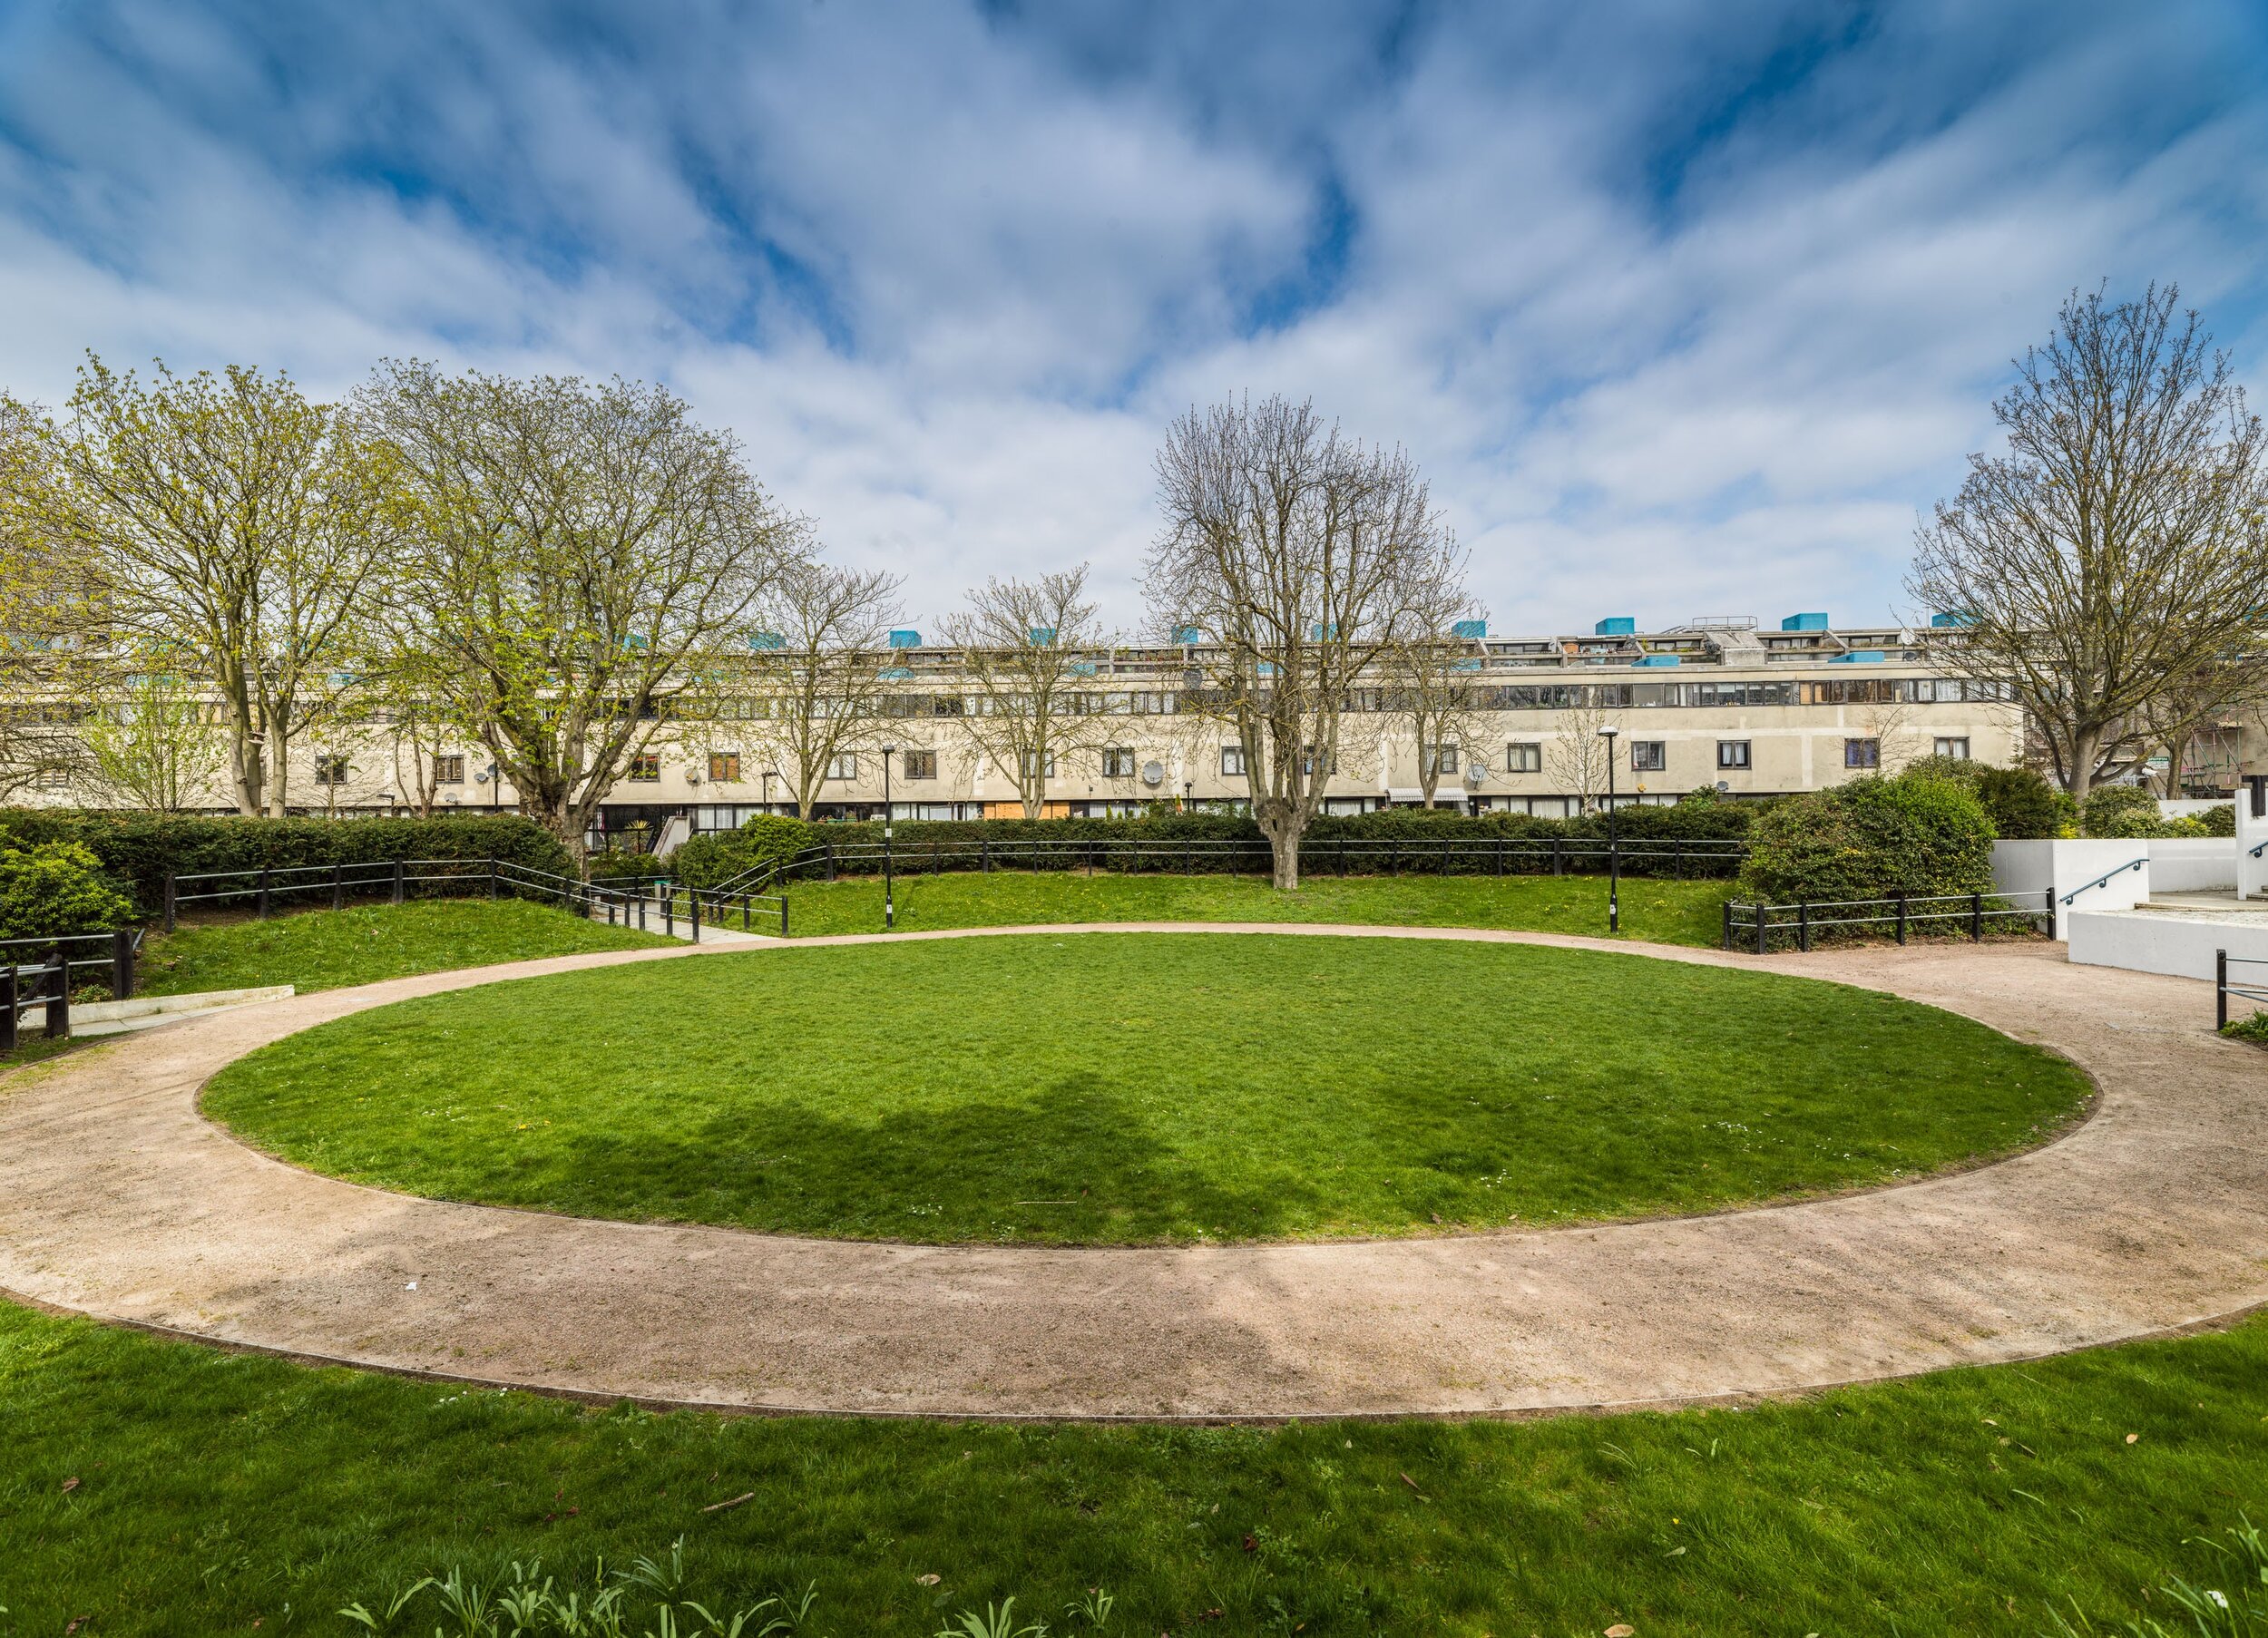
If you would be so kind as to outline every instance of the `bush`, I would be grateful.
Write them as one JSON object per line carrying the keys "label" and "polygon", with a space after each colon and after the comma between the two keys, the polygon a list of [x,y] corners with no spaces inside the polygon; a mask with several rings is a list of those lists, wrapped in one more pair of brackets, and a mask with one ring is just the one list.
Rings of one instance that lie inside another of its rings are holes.
{"label": "bush", "polygon": [[231,816],[162,815],[84,810],[0,808],[0,846],[30,847],[55,842],[74,842],[88,849],[110,875],[131,892],[142,917],[161,913],[166,874],[385,862],[399,859],[496,859],[561,875],[573,875],[572,860],[556,839],[534,822],[514,815],[459,815],[444,818],[270,819]]}
{"label": "bush", "polygon": [[2200,834],[2213,837],[2234,837],[2236,833],[2236,816],[2234,803],[2212,806],[2191,817],[2198,824]]}
{"label": "bush", "polygon": [[813,828],[799,819],[787,815],[758,814],[733,831],[704,833],[689,840],[671,856],[670,870],[678,879],[696,888],[710,888],[759,866],[783,864],[811,843]]}
{"label": "bush", "polygon": [[101,863],[89,848],[73,842],[52,842],[24,848],[0,848],[0,938],[12,939],[63,936],[106,931],[133,920],[133,903],[103,874]]}
{"label": "bush", "polygon": [[2156,798],[2136,785],[2109,785],[2092,790],[2081,808],[2082,834],[2091,838],[2147,838],[2169,834]]}
{"label": "bush", "polygon": [[1981,766],[1975,780],[1975,794],[1991,821],[1997,836],[2007,840],[2049,839],[2070,834],[2075,820],[2075,807],[2069,796],[2037,771],[2028,768],[1997,768]]}
{"label": "bush", "polygon": [[1959,781],[1910,773],[1892,778],[1863,778],[1783,803],[1758,819],[1752,834],[1752,851],[1740,877],[1742,892],[1760,902],[1780,903],[1881,899],[1901,893],[1917,897],[1991,892],[1992,824],[1978,798]]}

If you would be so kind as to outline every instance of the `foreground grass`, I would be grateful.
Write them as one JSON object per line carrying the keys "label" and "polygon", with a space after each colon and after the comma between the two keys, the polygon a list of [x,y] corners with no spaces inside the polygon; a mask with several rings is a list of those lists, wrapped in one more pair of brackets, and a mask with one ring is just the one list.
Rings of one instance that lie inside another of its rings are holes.
{"label": "foreground grass", "polygon": [[1580,951],[1483,943],[1141,933],[1026,936],[759,952],[573,974],[423,999],[329,1024],[265,1048],[215,1077],[205,1107],[251,1140],[310,1167],[407,1192],[604,1216],[702,1221],[771,1230],[931,1241],[1131,1242],[1369,1233],[1696,1210],[1905,1176],[2034,1142],[2079,1107],[2087,1083],[2068,1063],[1953,1015],[1880,994],[1805,980]]}
{"label": "foreground grass", "polygon": [[[899,877],[895,883],[896,926],[899,931],[1105,921],[1281,921],[1458,926],[1607,936],[1608,881],[1604,876],[1404,877],[1309,878],[1295,893],[1277,892],[1263,878],[995,872]],[[1699,945],[1718,944],[1729,882],[1626,878],[1621,884],[1621,936],[1634,940]],[[791,931],[797,937],[882,931],[884,892],[880,880],[862,877],[831,883],[799,882],[788,887]]]}
{"label": "foreground grass", "polygon": [[331,1613],[454,1562],[487,1575],[533,1556],[572,1577],[685,1537],[689,1590],[715,1608],[816,1583],[807,1635],[933,1634],[953,1611],[1015,1594],[1020,1615],[1051,1618],[1096,1584],[1118,1595],[1116,1633],[1593,1634],[1625,1621],[1644,1636],[2041,1633],[2055,1609],[2103,1622],[2132,1613],[2170,1572],[2204,1580],[2222,1562],[2196,1539],[2268,1508],[2268,1326],[1858,1389],[1757,1409],[1511,1423],[1316,1424],[1266,1428],[1088,1428],[649,1415],[234,1356],[0,1306],[0,1633],[147,1633],[348,1631]]}
{"label": "foreground grass", "polygon": [[181,994],[290,983],[303,992],[426,972],[578,952],[666,946],[673,941],[582,919],[557,909],[523,901],[482,899],[298,912],[263,921],[242,920],[184,926],[172,934],[152,933],[145,943],[137,985],[146,995]]}

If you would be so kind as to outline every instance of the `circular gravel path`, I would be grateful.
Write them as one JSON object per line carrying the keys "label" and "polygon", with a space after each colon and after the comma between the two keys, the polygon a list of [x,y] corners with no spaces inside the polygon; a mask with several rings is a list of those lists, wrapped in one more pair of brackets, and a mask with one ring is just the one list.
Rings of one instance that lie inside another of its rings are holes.
{"label": "circular gravel path", "polygon": [[200,1118],[195,1093],[221,1065],[284,1035],[376,1005],[503,979],[652,959],[794,960],[796,949],[844,941],[589,955],[407,979],[272,1003],[136,1035],[15,1074],[0,1091],[0,1290],[66,1311],[298,1356],[593,1396],[750,1409],[1026,1417],[1227,1419],[1374,1414],[1502,1414],[1747,1398],[1961,1364],[1999,1362],[2195,1325],[2268,1302],[2268,1055],[2211,1034],[2209,990],[2196,982],[2065,963],[2059,945],[1934,946],[1757,959],[1541,935],[1435,929],[1117,924],[989,929],[900,939],[1157,930],[1237,936],[1427,937],[1568,945],[1842,980],[1944,1007],[2067,1054],[2094,1076],[2102,1094],[2093,1118],[2049,1146],[1962,1175],[1802,1204],[1620,1225],[1365,1243],[1081,1249],[876,1245],[551,1216],[405,1197],[310,1175],[254,1152]]}

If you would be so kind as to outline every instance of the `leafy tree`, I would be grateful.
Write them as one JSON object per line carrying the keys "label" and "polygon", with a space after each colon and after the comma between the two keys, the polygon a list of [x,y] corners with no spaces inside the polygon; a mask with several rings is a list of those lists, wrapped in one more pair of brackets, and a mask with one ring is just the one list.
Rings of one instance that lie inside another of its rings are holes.
{"label": "leafy tree", "polygon": [[518,792],[522,806],[578,858],[596,811],[637,756],[666,736],[717,687],[716,649],[745,633],[760,599],[803,549],[807,525],[777,507],[745,465],[736,440],[695,424],[686,405],[658,385],[555,377],[446,376],[428,364],[387,364],[357,400],[395,472],[405,547],[397,593],[425,613],[433,661],[428,677],[435,708],[475,735]]}
{"label": "leafy tree", "polygon": [[1907,588],[1925,606],[1960,622],[1938,633],[1944,657],[1971,676],[1999,683],[2040,733],[2051,763],[2074,799],[2083,802],[2095,781],[2132,763],[2132,738],[2155,704],[2249,648],[2268,594],[2268,437],[2194,312],[2176,316],[2177,290],[2153,287],[2140,301],[2107,303],[2099,293],[2066,300],[2049,342],[2017,362],[2018,379],[1994,406],[2006,453],[1973,455],[1962,489],[1921,527]]}
{"label": "leafy tree", "polygon": [[155,813],[177,813],[203,806],[229,754],[229,741],[205,690],[192,678],[167,668],[167,656],[149,655],[142,662],[150,668],[126,675],[107,704],[94,712],[81,727],[89,755],[84,777],[97,794],[112,805]]}

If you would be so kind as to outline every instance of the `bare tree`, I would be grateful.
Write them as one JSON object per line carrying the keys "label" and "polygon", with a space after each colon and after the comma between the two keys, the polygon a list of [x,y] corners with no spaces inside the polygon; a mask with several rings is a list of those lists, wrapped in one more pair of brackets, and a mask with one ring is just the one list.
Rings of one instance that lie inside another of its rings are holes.
{"label": "bare tree", "polygon": [[[1416,751],[1419,785],[1425,805],[1432,807],[1442,773],[1459,778],[1471,745],[1493,736],[1500,721],[1471,640],[1452,635],[1457,623],[1480,620],[1482,611],[1458,580],[1447,579],[1415,588],[1416,602],[1382,651],[1372,674],[1383,695],[1379,723],[1408,732]],[[1444,753],[1453,747],[1457,754],[1444,770]]]}
{"label": "bare tree", "polygon": [[309,403],[288,377],[230,366],[223,374],[175,377],[161,362],[148,385],[89,356],[70,402],[68,424],[51,432],[56,483],[45,488],[44,522],[55,541],[98,564],[106,619],[116,632],[173,650],[192,648],[219,698],[232,737],[231,778],[240,812],[285,814],[290,743],[326,713],[353,627],[390,545],[385,484],[354,429],[335,407]]}
{"label": "bare tree", "polygon": [[1153,620],[1170,636],[1193,627],[1206,635],[1181,708],[1220,723],[1237,738],[1255,819],[1271,843],[1276,886],[1297,889],[1300,840],[1323,804],[1350,695],[1396,639],[1407,637],[1461,575],[1462,561],[1414,466],[1401,450],[1369,449],[1321,423],[1311,405],[1274,398],[1188,412],[1174,422],[1155,462],[1165,527],[1148,561],[1146,587]]}
{"label": "bare tree", "polygon": [[1560,711],[1553,738],[1549,742],[1546,756],[1549,775],[1561,788],[1576,796],[1580,813],[1589,813],[1607,790],[1614,743],[1601,736],[1600,729],[1619,724],[1615,713],[1589,702],[1589,689],[1578,684],[1573,701]]}
{"label": "bare tree", "polygon": [[888,630],[904,617],[896,598],[903,580],[880,570],[858,570],[803,560],[787,564],[761,608],[765,629],[749,638],[754,695],[751,736],[792,792],[801,818],[811,819],[824,781],[839,758],[857,754],[877,741],[886,701],[894,687],[886,641]]}
{"label": "bare tree", "polygon": [[1961,492],[1921,527],[1907,589],[1921,603],[1960,622],[1941,635],[1943,654],[1969,675],[1999,683],[2041,733],[2048,759],[2074,797],[2083,800],[2124,724],[2248,640],[2268,600],[2268,441],[2194,311],[2176,317],[2177,290],[2151,288],[2140,301],[2114,304],[2076,293],[2060,308],[2054,337],[2017,362],[2018,380],[1994,406],[2007,453],[1973,455]]}
{"label": "bare tree", "polygon": [[2208,736],[2237,738],[2247,717],[2257,721],[2268,700],[2268,670],[2248,655],[2235,655],[2202,669],[2181,684],[2163,691],[2143,708],[2137,739],[2164,754],[2166,762],[2159,794],[2167,800],[2182,797],[2182,772],[2194,746]]}
{"label": "bare tree", "polygon": [[1083,563],[1071,570],[1043,575],[1032,581],[991,580],[968,593],[968,606],[943,621],[943,635],[957,650],[967,687],[960,728],[975,751],[1012,780],[1028,819],[1041,815],[1049,778],[1068,771],[1071,759],[1098,754],[1110,736],[1104,693],[1094,685],[1098,654],[1110,645],[1084,590],[1089,570]]}
{"label": "bare tree", "polygon": [[579,858],[597,810],[637,755],[673,728],[680,705],[711,687],[710,666],[695,663],[748,628],[759,599],[804,545],[807,525],[777,509],[747,469],[733,438],[696,425],[683,402],[650,385],[546,377],[521,381],[474,373],[453,378],[415,362],[384,366],[358,402],[396,469],[407,534],[399,591],[427,615],[436,697],[449,717],[468,726],[519,793],[522,805]]}

